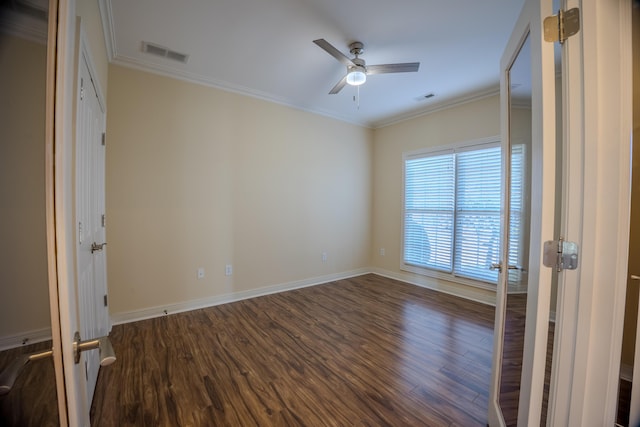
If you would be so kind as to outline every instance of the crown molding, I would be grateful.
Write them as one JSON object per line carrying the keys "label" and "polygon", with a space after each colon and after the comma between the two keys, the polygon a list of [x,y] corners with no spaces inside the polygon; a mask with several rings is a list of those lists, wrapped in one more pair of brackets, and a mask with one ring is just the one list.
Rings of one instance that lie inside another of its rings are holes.
{"label": "crown molding", "polygon": [[48,35],[48,23],[34,17],[8,9],[3,7],[0,16],[0,28],[3,33],[43,45],[47,45]]}
{"label": "crown molding", "polygon": [[375,129],[384,127],[468,103],[494,96],[499,95],[499,84],[458,97],[448,99],[421,109],[414,110],[377,121],[361,121],[349,119],[325,110],[305,107],[292,103],[288,100],[260,91],[193,73],[160,64],[148,62],[131,57],[119,54],[117,48],[111,0],[98,0],[108,58],[110,63],[121,66],[201,85],[277,104],[294,109],[322,116],[354,125],[370,129]]}
{"label": "crown molding", "polygon": [[433,104],[423,109],[412,111],[375,122],[372,125],[374,129],[382,128],[402,122],[431,114],[436,112],[453,108],[483,99],[499,95],[500,91],[499,84],[491,87],[487,88],[460,96],[444,100],[438,103]]}
{"label": "crown molding", "polygon": [[111,0],[98,0],[100,14],[104,36],[105,44],[109,62],[113,61],[117,54],[117,49],[112,9]]}
{"label": "crown molding", "polygon": [[273,103],[297,110],[319,115],[358,126],[368,128],[372,128],[371,123],[362,121],[355,121],[344,118],[324,110],[307,108],[294,104],[283,98],[276,97],[268,93],[254,90],[243,86],[230,84],[224,81],[209,78],[193,73],[154,63],[145,62],[138,59],[122,55],[118,55],[110,62],[113,64],[175,79],[205,86]]}

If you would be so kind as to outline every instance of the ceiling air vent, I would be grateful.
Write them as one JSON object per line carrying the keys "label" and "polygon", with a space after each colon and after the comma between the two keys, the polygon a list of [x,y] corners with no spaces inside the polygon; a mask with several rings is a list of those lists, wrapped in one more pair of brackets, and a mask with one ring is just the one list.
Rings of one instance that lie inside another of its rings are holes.
{"label": "ceiling air vent", "polygon": [[162,46],[153,43],[147,42],[142,42],[142,50],[143,52],[162,57],[183,63],[186,63],[189,57],[189,55],[171,50]]}

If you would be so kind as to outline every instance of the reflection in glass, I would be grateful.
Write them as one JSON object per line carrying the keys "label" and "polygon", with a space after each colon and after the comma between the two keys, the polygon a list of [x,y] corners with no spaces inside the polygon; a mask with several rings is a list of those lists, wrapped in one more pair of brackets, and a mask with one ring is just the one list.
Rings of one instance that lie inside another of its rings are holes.
{"label": "reflection in glass", "polygon": [[[20,355],[52,348],[48,286],[45,205],[45,114],[47,43],[47,2],[3,2],[0,6],[0,115],[0,216],[0,374]],[[52,358],[28,363],[8,393],[0,395],[0,426],[55,426],[59,425],[54,372]]]}
{"label": "reflection in glass", "polygon": [[509,71],[509,148],[509,198],[508,259],[505,326],[504,330],[502,367],[499,402],[507,426],[517,426],[523,353],[527,298],[530,225],[531,151],[532,140],[531,127],[531,54],[529,37],[527,37]]}

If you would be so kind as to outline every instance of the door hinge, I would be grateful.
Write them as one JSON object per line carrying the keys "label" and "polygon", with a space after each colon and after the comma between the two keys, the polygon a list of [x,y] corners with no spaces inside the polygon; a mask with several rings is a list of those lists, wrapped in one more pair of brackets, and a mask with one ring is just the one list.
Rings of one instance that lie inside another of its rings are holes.
{"label": "door hinge", "polygon": [[107,215],[103,214],[101,216],[101,224],[102,228],[105,228],[106,222],[106,216]]}
{"label": "door hinge", "polygon": [[101,138],[101,145],[104,146],[106,145],[106,134],[107,133],[103,132]]}
{"label": "door hinge", "polygon": [[84,98],[84,83],[83,78],[81,78],[80,93],[80,100],[82,101]]}
{"label": "door hinge", "polygon": [[558,240],[545,242],[543,250],[543,263],[545,267],[555,268],[558,273],[564,270],[575,270],[578,266],[578,257],[579,253],[577,243],[565,241],[561,238]]}
{"label": "door hinge", "polygon": [[580,12],[579,8],[573,8],[566,11],[559,10],[557,15],[553,15],[544,19],[544,39],[548,42],[555,42],[557,41],[563,44],[565,40],[574,35],[580,30]]}
{"label": "door hinge", "polygon": [[103,298],[105,308],[106,307],[108,306],[108,296],[105,294]]}

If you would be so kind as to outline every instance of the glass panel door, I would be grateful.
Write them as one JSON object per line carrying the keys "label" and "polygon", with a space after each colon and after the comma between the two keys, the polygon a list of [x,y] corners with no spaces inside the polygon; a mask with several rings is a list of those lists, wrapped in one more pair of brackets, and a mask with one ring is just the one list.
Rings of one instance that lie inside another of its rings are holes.
{"label": "glass panel door", "polygon": [[501,62],[501,130],[503,161],[503,176],[501,256],[492,266],[499,271],[496,301],[493,364],[488,419],[490,426],[519,425],[540,426],[544,390],[549,324],[549,308],[552,285],[552,269],[542,266],[542,242],[554,239],[556,164],[555,74],[553,44],[543,42],[542,17],[552,15],[552,0],[526,0],[504,52]]}

